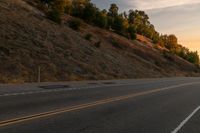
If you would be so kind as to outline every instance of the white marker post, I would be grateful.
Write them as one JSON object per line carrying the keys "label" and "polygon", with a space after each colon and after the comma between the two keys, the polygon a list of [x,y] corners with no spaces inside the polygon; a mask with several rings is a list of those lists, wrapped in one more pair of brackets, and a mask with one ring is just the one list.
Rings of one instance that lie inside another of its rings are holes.
{"label": "white marker post", "polygon": [[42,82],[41,81],[41,68],[42,67],[38,66],[38,83]]}

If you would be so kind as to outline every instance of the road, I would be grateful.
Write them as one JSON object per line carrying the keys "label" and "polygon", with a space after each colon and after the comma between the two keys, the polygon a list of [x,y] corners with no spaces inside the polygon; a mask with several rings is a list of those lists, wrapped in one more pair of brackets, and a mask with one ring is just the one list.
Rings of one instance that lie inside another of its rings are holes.
{"label": "road", "polygon": [[98,81],[78,82],[43,83],[39,84],[9,85],[0,85],[0,133],[200,133],[200,78],[191,78],[171,78],[155,79],[125,80]]}

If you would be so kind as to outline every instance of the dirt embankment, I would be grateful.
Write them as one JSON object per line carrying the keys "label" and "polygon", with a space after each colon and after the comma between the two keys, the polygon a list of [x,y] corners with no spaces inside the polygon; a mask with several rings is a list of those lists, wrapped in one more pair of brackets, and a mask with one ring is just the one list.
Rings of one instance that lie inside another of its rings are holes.
{"label": "dirt embankment", "polygon": [[[174,55],[172,55],[148,46],[144,43],[137,41],[132,41],[111,32],[95,27],[83,23],[79,32],[70,29],[66,24],[59,25],[47,19],[44,14],[21,0],[0,0],[0,78],[0,82],[33,82],[37,81],[38,67],[41,66],[41,81],[55,81],[78,80],[116,79],[123,78],[144,78],[159,77],[182,76],[199,76],[198,69],[192,64]],[[92,34],[91,40],[84,39],[87,34]]]}

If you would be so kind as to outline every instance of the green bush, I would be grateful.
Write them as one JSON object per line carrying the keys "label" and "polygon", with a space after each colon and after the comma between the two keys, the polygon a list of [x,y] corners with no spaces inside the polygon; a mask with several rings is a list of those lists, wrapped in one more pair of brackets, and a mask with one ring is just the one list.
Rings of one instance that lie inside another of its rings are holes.
{"label": "green bush", "polygon": [[72,19],[74,20],[71,20],[67,23],[69,23],[69,27],[75,30],[79,30],[81,25],[81,21],[76,19]]}
{"label": "green bush", "polygon": [[8,55],[6,56],[10,55],[10,50],[8,48],[2,47],[0,45],[0,55],[3,55],[1,54],[6,55]]}
{"label": "green bush", "polygon": [[101,41],[99,41],[94,44],[94,45],[96,48],[100,48],[101,46]]}
{"label": "green bush", "polygon": [[54,10],[50,11],[49,11],[47,15],[49,19],[57,23],[61,23],[61,15],[58,11]]}
{"label": "green bush", "polygon": [[173,55],[174,56],[170,51],[163,51],[163,57],[170,61],[174,61]]}
{"label": "green bush", "polygon": [[123,49],[123,46],[120,44],[114,39],[112,39],[111,42],[113,47],[120,49]]}
{"label": "green bush", "polygon": [[136,38],[136,32],[135,27],[131,25],[132,26],[129,26],[127,30],[129,34],[130,39],[131,39],[135,40]]}
{"label": "green bush", "polygon": [[85,35],[85,39],[89,41],[91,40],[92,36],[93,35],[89,33]]}
{"label": "green bush", "polygon": [[187,57],[186,61],[187,60],[191,63],[196,64],[194,65],[198,65],[200,61],[199,56],[197,51],[195,52],[190,51],[187,55],[186,59]]}

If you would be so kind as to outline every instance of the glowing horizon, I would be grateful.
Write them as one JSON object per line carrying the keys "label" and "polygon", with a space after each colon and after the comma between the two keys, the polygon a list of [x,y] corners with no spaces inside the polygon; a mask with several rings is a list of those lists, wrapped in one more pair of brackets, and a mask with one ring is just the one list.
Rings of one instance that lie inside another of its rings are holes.
{"label": "glowing horizon", "polygon": [[188,4],[186,5],[178,6],[163,8],[150,10],[146,11],[149,15],[150,17],[150,21],[154,24],[156,28],[160,33],[167,34],[171,34],[171,33],[175,34],[178,38],[180,44],[187,47],[191,50],[194,51],[198,51],[200,54],[200,45],[198,45],[200,42],[200,37],[199,39],[200,31],[200,27],[199,23],[200,21],[200,17],[198,13],[200,10],[200,4]]}

